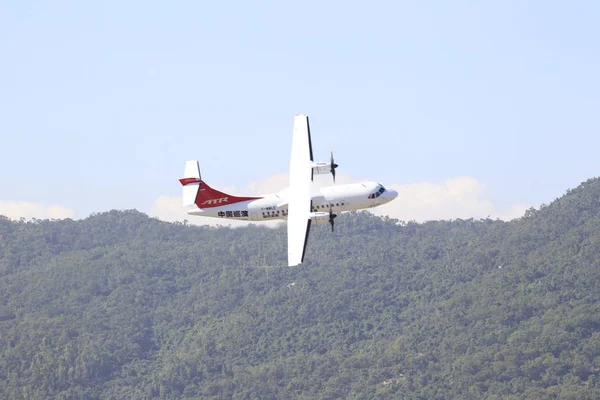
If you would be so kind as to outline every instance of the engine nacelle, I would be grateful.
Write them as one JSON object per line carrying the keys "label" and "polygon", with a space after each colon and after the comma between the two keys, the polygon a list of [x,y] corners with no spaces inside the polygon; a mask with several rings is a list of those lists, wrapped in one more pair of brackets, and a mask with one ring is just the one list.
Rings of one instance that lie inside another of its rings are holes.
{"label": "engine nacelle", "polygon": [[329,213],[323,212],[312,212],[314,213],[310,213],[310,217],[313,224],[325,224],[329,223],[329,219],[330,217]]}
{"label": "engine nacelle", "polygon": [[328,174],[332,172],[331,163],[327,162],[317,162],[312,164],[312,170],[314,174]]}

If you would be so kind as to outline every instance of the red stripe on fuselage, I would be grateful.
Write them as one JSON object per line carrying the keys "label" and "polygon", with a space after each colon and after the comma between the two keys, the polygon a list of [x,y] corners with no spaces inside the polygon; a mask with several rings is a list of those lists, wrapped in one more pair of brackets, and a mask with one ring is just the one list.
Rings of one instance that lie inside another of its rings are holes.
{"label": "red stripe on fuselage", "polygon": [[198,192],[196,196],[195,202],[199,209],[210,208],[223,206],[228,204],[232,204],[244,201],[260,199],[262,197],[239,197],[230,195],[219,191],[210,187],[203,180],[198,180],[200,183]]}

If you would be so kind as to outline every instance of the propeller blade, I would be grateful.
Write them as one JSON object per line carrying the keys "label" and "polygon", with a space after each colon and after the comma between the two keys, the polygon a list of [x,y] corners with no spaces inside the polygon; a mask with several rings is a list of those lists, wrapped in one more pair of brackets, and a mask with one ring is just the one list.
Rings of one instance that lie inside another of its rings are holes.
{"label": "propeller blade", "polygon": [[329,216],[329,222],[331,225],[331,231],[334,232],[334,219],[338,216],[335,214],[333,214],[332,207],[333,207],[331,203],[330,205]]}
{"label": "propeller blade", "polygon": [[335,183],[336,173],[335,169],[339,166],[334,161],[334,159],[333,153],[331,150],[330,155],[330,168],[333,178],[334,183]]}

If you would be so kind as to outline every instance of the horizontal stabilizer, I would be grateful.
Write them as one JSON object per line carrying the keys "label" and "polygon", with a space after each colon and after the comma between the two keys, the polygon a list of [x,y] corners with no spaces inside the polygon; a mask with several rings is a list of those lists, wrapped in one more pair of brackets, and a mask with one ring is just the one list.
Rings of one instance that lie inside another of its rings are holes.
{"label": "horizontal stabilizer", "polygon": [[200,186],[200,174],[199,163],[195,160],[190,161],[186,161],[185,165],[184,174],[184,178],[180,179],[181,184],[183,185],[182,202],[183,206],[190,206],[195,204],[196,197]]}

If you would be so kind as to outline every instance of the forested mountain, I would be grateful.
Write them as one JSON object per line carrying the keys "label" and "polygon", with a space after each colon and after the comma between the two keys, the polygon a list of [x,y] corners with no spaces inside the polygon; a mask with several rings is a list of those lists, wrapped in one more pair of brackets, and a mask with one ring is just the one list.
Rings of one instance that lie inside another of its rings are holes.
{"label": "forested mountain", "polygon": [[338,217],[334,235],[327,226],[313,226],[305,264],[296,268],[256,267],[286,264],[285,229],[200,227],[161,222],[136,211],[110,211],[78,221],[12,221],[0,216],[0,399],[339,399],[600,399],[600,181],[593,178],[540,210],[531,210],[515,221],[469,220],[405,223],[360,212]]}

